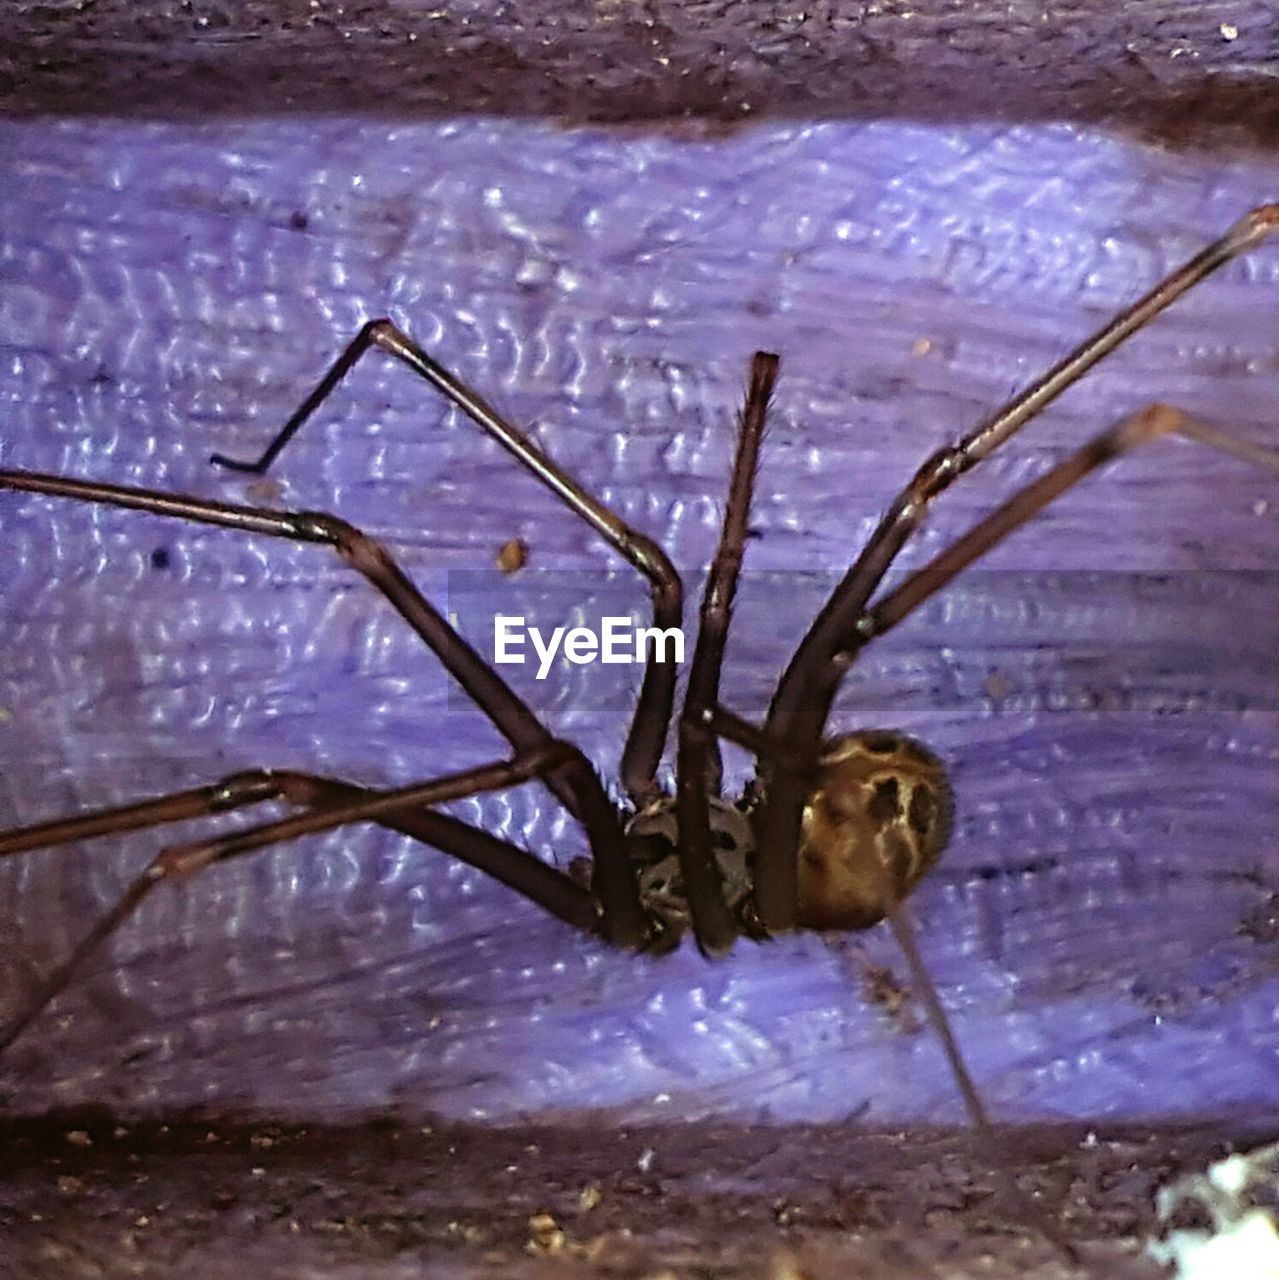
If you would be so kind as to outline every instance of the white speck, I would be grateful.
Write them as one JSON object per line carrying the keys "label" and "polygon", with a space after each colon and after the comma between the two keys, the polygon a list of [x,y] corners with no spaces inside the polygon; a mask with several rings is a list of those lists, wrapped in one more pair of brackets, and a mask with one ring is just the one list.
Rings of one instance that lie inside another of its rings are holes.
{"label": "white speck", "polygon": [[655,1150],[650,1147],[646,1147],[637,1160],[637,1169],[642,1173],[646,1174],[650,1171],[655,1154]]}
{"label": "white speck", "polygon": [[579,272],[560,266],[555,273],[555,281],[562,292],[569,293],[574,292],[581,287],[582,278]]}
{"label": "white speck", "polygon": [[1220,33],[1223,39],[1227,41],[1232,41],[1238,38],[1239,30],[1234,24],[1222,23],[1219,28]]}

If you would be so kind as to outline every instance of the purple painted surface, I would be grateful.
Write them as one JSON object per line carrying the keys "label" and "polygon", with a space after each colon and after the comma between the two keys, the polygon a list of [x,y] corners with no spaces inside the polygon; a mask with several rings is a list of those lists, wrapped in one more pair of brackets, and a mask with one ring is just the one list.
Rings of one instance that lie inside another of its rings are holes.
{"label": "purple painted surface", "polygon": [[[692,574],[708,562],[749,352],[768,346],[784,358],[748,565],[786,574],[751,587],[730,655],[727,700],[756,716],[804,623],[891,495],[926,453],[981,416],[1174,262],[1279,189],[1279,161],[1202,155],[1189,159],[1061,129],[773,126],[717,143],[481,121],[357,125],[330,119],[204,127],[49,122],[3,126],[2,463],[234,500],[264,492],[207,465],[209,450],[254,453],[363,319],[387,312],[516,419]],[[1000,1118],[1274,1107],[1279,1052],[1279,486],[1231,461],[1173,444],[1125,461],[1087,484],[865,658],[835,722],[894,725],[922,734],[953,763],[960,827],[942,870],[916,899],[929,956],[989,1102]],[[710,966],[689,949],[659,961],[612,955],[445,858],[359,827],[209,873],[156,896],[112,948],[0,1066],[0,1088],[15,1111],[90,1100],[136,1109],[205,1102],[314,1114],[397,1107],[466,1117],[579,1114],[957,1118],[959,1109],[931,1038],[902,1033],[860,991],[859,958],[813,937],[740,949]],[[0,615],[0,825],[177,789],[258,763],[398,783],[491,757],[500,747],[426,654],[359,580],[318,550],[0,494],[7,563]],[[567,572],[598,593],[614,561],[409,373],[376,360],[363,367],[279,467],[273,501],[339,512],[385,540],[437,602],[450,601],[450,571],[487,569],[508,537],[533,548],[529,569],[451,586],[468,619],[561,589]],[[1279,245],[1222,272],[950,495],[920,543],[936,550],[994,500],[1121,415],[1157,397],[1274,443],[1279,388]],[[0,864],[1,1002],[61,955],[162,837],[105,841]],[[627,668],[539,684],[530,668],[512,681],[563,733],[573,735],[611,777],[636,681]],[[471,807],[565,865],[582,841],[535,788]],[[860,940],[874,959],[898,967],[890,941],[876,932]],[[643,600],[624,574],[607,587],[609,599]]]}

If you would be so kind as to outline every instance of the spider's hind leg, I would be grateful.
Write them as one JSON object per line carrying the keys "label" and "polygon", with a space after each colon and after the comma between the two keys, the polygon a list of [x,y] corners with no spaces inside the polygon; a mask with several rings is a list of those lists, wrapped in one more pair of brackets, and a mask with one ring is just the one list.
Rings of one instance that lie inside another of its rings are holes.
{"label": "spider's hind leg", "polygon": [[566,875],[522,849],[425,807],[529,780],[573,748],[557,742],[543,751],[384,793],[300,772],[259,770],[237,774],[212,785],[0,834],[0,855],[16,854],[77,840],[144,829],[278,799],[309,807],[299,814],[242,831],[162,849],[142,873],[133,880],[108,911],[0,1029],[1,1055],[71,982],[87,960],[128,919],[157,885],[295,837],[371,820],[432,845],[506,883],[558,918],[589,933],[600,931],[596,898]]}
{"label": "spider's hind leg", "polygon": [[[0,488],[104,504],[246,532],[329,547],[379,591],[520,755],[544,754],[557,744],[535,714],[418,590],[385,547],[347,522],[326,513],[294,512],[216,502],[144,488],[89,482],[45,473],[0,469]],[[593,768],[580,751],[546,757],[542,775],[547,786],[585,828],[594,862],[593,886],[598,892],[603,913],[603,934],[619,946],[642,946],[648,930],[616,811]]]}

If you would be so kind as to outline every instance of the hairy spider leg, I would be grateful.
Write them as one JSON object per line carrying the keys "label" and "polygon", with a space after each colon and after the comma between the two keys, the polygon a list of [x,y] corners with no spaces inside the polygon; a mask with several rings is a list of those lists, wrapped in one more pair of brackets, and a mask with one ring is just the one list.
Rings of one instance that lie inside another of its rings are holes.
{"label": "hairy spider leg", "polygon": [[[1092,367],[1192,287],[1230,260],[1254,248],[1279,228],[1279,204],[1268,204],[1251,211],[1219,238],[1173,272],[967,435],[928,458],[890,507],[800,643],[778,685],[766,719],[767,734],[812,760],[818,756],[831,704],[851,659],[860,649],[859,624],[875,589],[911,535],[922,525],[932,502],[960,477],[1001,446]],[[808,792],[802,775],[772,766],[764,756],[762,777],[769,802],[759,811],[756,836],[757,858],[754,897],[757,914],[771,933],[794,929],[798,907],[797,860],[801,818]]]}
{"label": "hairy spider leg", "polygon": [[[420,593],[384,547],[343,520],[327,514],[281,512],[24,471],[0,470],[0,487],[100,503],[249,532],[330,546],[377,589],[432,651],[521,757],[533,756],[557,744],[535,715]],[[610,941],[622,947],[640,947],[648,931],[616,811],[590,763],[574,748],[571,755],[547,766],[544,781],[585,828],[593,862],[593,886],[602,907],[601,933]]]}
{"label": "hairy spider leg", "polygon": [[[249,805],[289,791],[304,795],[321,806],[282,820],[202,841],[164,847],[114,904],[0,1032],[0,1053],[4,1052],[35,1019],[62,992],[89,957],[121,926],[159,883],[196,874],[210,866],[291,839],[361,821],[384,820],[397,827],[403,818],[413,826],[413,809],[517,785],[572,757],[576,749],[568,744],[555,741],[530,753],[410,786],[378,792],[299,775],[273,779],[263,771],[234,776],[231,789],[204,788],[113,811],[131,828],[193,816],[201,799],[206,813],[211,803],[224,810],[230,801]],[[32,848],[32,837],[67,822],[10,834],[13,848],[0,847],[0,853]],[[99,833],[107,814],[86,815],[86,823],[95,823]],[[526,854],[528,859],[556,877],[560,874]],[[477,841],[472,847],[482,855],[485,847]],[[507,855],[521,852],[508,845]]]}
{"label": "hairy spider leg", "polygon": [[[682,625],[683,587],[678,574],[660,545],[627,525],[478,394],[440,364],[387,318],[367,322],[256,460],[236,460],[215,452],[210,459],[220,466],[262,475],[365,352],[374,347],[402,362],[428,382],[502,446],[649,581],[655,626],[664,630]],[[672,715],[677,670],[673,658],[658,657],[655,645],[648,655],[642,685],[619,767],[622,785],[638,808],[658,793],[655,781]]]}
{"label": "hairy spider leg", "polygon": [[720,791],[722,763],[709,716],[718,699],[720,676],[735,594],[749,528],[749,514],[766,416],[779,365],[778,356],[759,351],[753,357],[747,395],[740,420],[738,440],[721,534],[701,602],[698,633],[678,730],[676,809],[679,835],[678,856],[697,944],[710,955],[729,951],[739,931],[726,906],[719,868],[713,852],[708,798]]}

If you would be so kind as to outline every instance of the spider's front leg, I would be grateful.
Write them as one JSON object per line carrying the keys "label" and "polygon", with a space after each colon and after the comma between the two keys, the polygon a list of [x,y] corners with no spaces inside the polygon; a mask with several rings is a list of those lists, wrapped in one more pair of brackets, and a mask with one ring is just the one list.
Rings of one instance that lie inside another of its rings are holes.
{"label": "spider's front leg", "polygon": [[725,901],[724,888],[713,851],[709,799],[720,792],[721,764],[712,716],[718,701],[721,668],[748,531],[749,513],[766,417],[779,366],[778,356],[758,351],[753,358],[746,402],[740,418],[739,434],[720,540],[709,573],[700,609],[698,635],[678,730],[676,813],[678,821],[680,866],[698,944],[706,954],[721,954],[730,948],[739,931]]}
{"label": "spider's front leg", "polygon": [[[1071,385],[1193,287],[1233,259],[1257,247],[1279,229],[1279,204],[1266,204],[1250,212],[1226,232],[1171,273],[974,429],[929,457],[891,505],[802,640],[777,687],[766,721],[766,735],[813,765],[820,754],[826,723],[842,678],[871,633],[865,618],[870,601],[903,547],[924,522],[932,503],[949,487],[1013,437]],[[778,769],[766,756],[762,761],[762,782],[770,800],[757,822],[758,863],[755,890],[756,907],[765,925],[774,932],[795,928],[798,908],[797,852],[807,791],[801,770]],[[1099,440],[1088,447],[1105,448]]]}
{"label": "spider's front leg", "polygon": [[[396,359],[423,378],[506,450],[649,581],[655,627],[664,631],[682,625],[683,584],[666,554],[654,541],[629,526],[475,391],[450,372],[389,319],[379,319],[366,323],[258,457],[253,460],[237,460],[215,452],[211,460],[221,466],[254,474],[263,474],[365,353],[374,348]],[[655,780],[672,714],[677,671],[674,661],[652,650],[649,657],[620,765],[622,784],[637,808],[658,795]]]}

